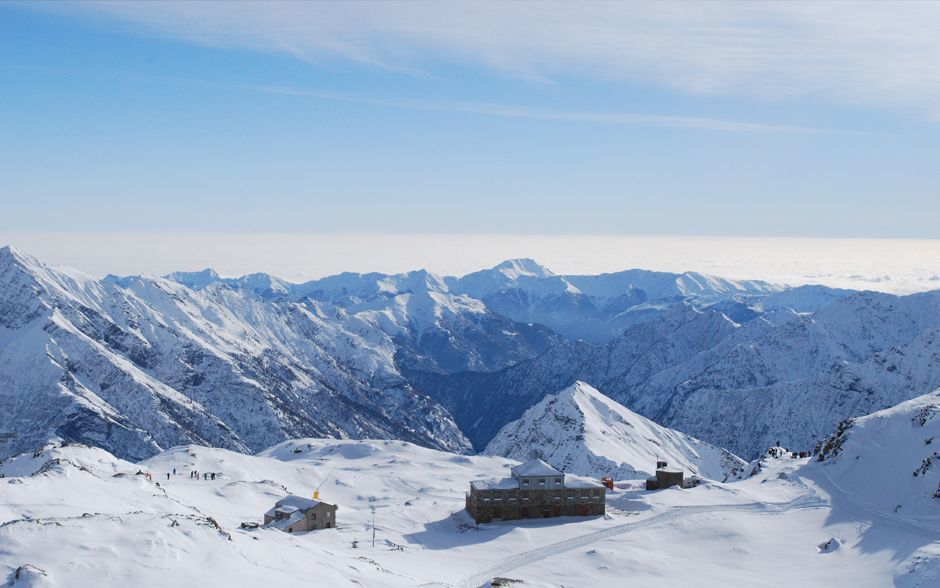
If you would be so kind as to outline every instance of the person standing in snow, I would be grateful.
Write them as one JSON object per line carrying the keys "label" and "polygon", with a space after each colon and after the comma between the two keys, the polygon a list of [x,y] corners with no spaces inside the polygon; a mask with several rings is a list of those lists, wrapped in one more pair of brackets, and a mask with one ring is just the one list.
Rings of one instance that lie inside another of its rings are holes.
{"label": "person standing in snow", "polygon": [[168,471],[167,476],[167,480],[171,480],[170,479],[171,474]]}

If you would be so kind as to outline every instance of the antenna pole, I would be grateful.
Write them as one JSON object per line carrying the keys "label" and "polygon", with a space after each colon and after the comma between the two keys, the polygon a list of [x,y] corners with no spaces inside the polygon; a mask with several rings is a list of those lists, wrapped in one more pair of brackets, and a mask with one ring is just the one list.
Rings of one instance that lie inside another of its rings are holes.
{"label": "antenna pole", "polygon": [[375,547],[376,530],[375,525],[375,512],[376,508],[373,504],[370,507],[372,514],[372,547]]}

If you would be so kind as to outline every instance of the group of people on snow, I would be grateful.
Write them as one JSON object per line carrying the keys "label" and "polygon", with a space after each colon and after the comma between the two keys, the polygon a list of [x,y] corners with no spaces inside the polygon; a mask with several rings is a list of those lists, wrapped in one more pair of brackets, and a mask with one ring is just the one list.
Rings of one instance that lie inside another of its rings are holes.
{"label": "group of people on snow", "polygon": [[[199,472],[194,470],[189,473],[189,478],[197,480],[201,479],[206,481],[210,480],[214,481],[216,477],[221,475],[214,472]],[[171,481],[171,477],[177,475],[177,469],[175,468],[170,472],[166,472],[166,479]],[[149,472],[144,472],[140,470],[136,474],[146,476],[148,480],[152,480],[152,474]]]}

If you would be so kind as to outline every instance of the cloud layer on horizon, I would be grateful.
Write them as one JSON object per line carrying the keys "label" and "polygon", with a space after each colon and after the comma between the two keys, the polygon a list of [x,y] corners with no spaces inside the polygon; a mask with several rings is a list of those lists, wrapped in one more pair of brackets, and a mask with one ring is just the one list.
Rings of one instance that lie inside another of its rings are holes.
{"label": "cloud layer on horizon", "polygon": [[636,268],[675,272],[694,271],[735,279],[758,279],[795,285],[818,284],[854,289],[867,289],[899,294],[940,289],[940,240],[633,236],[619,235],[499,235],[187,233],[0,232],[0,247],[11,244],[53,266],[69,266],[99,278],[109,273],[163,275],[177,270],[198,271],[210,266],[222,275],[231,277],[263,271],[297,283],[346,271],[399,273],[422,268],[444,275],[461,275],[492,266],[506,259],[528,257],[561,274],[594,274]]}

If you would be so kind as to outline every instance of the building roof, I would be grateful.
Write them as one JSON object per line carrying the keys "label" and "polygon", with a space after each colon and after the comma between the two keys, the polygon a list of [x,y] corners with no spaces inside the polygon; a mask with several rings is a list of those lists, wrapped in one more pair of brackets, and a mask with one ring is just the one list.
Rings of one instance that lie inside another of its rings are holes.
{"label": "building roof", "polygon": [[593,478],[569,474],[564,474],[564,484],[565,488],[581,489],[588,488],[603,488],[604,486],[601,482]]}
{"label": "building roof", "polygon": [[304,518],[304,513],[300,510],[296,510],[288,517],[273,520],[264,526],[275,528],[282,531],[286,529],[290,526],[300,521]]}
{"label": "building roof", "polygon": [[318,505],[321,501],[290,494],[281,499],[276,502],[276,507],[291,506],[299,510],[307,510]]}
{"label": "building roof", "polygon": [[516,477],[541,476],[557,476],[562,475],[562,472],[541,459],[534,459],[525,463],[512,467],[511,470],[512,475]]}
{"label": "building roof", "polygon": [[515,489],[519,488],[519,481],[515,478],[495,478],[491,479],[485,479],[470,481],[471,489],[476,490],[502,490]]}
{"label": "building roof", "polygon": [[663,467],[665,468],[660,468],[656,471],[660,471],[665,473],[676,474],[681,474],[685,471],[684,470],[680,468],[670,467]]}
{"label": "building roof", "polygon": [[277,512],[284,514],[291,513],[295,511],[302,513],[321,504],[331,507],[336,506],[324,502],[295,495],[288,495],[277,501],[274,506],[266,512],[266,516],[274,517]]}

